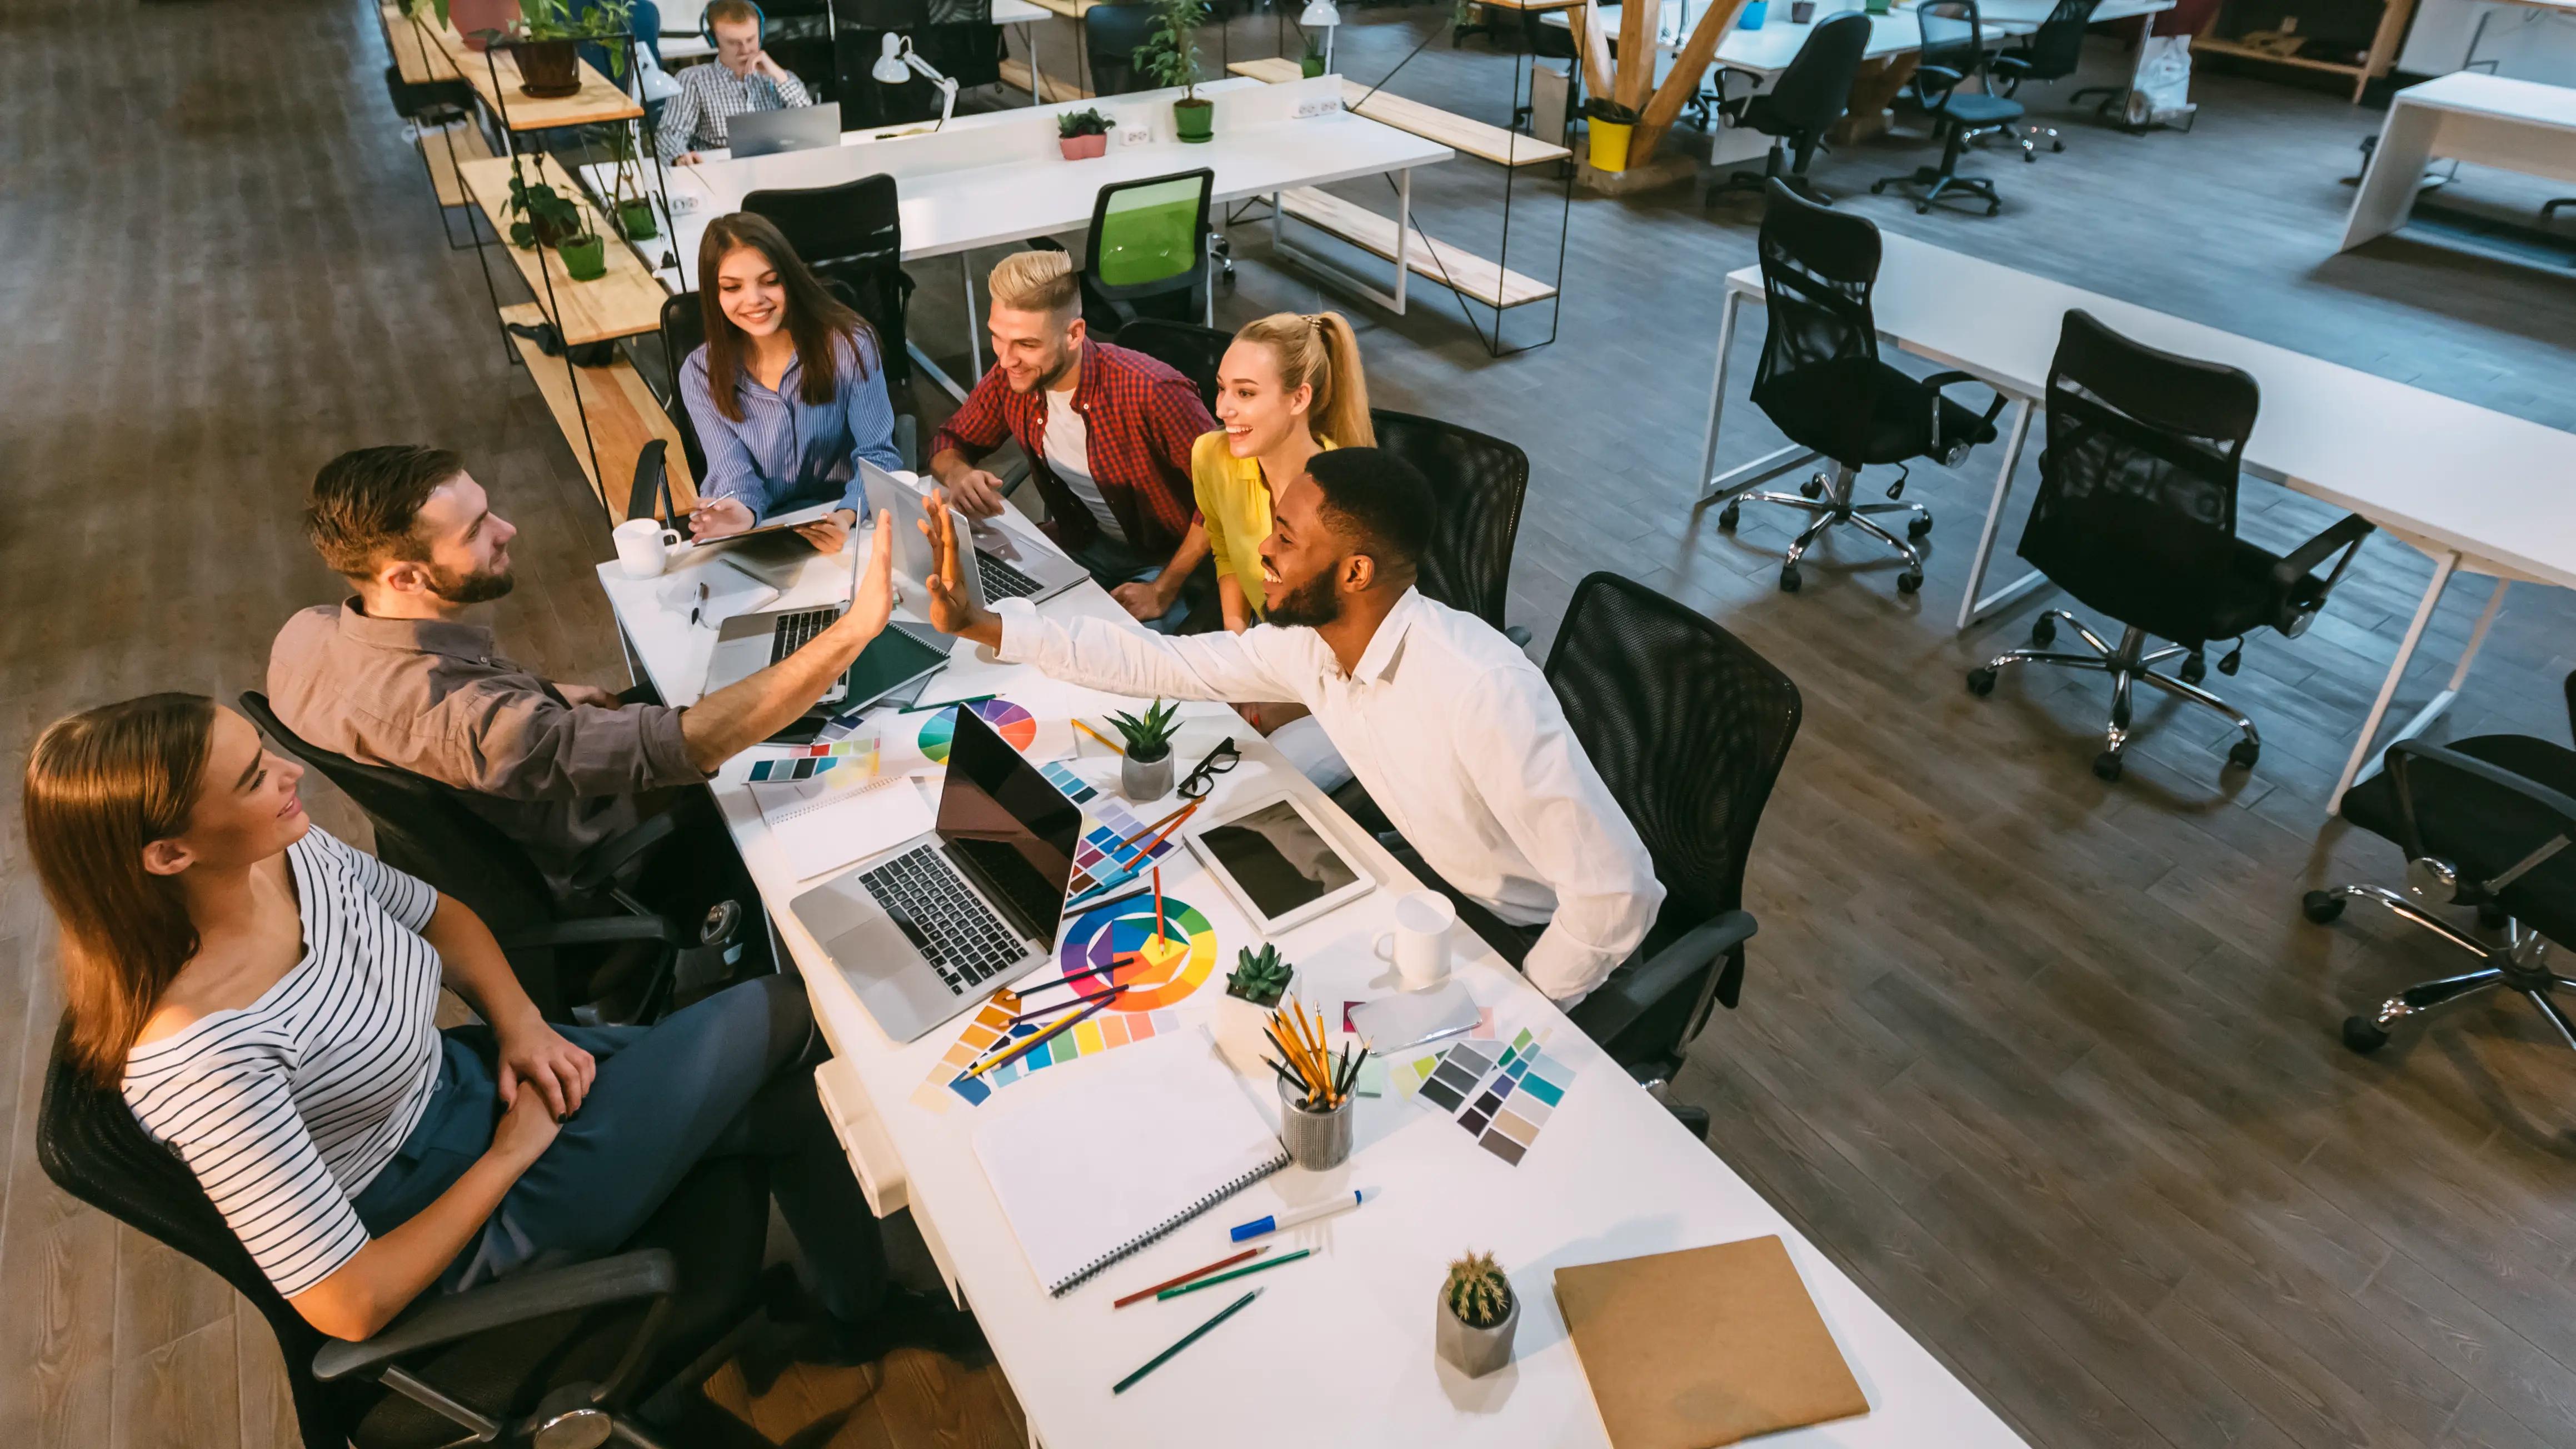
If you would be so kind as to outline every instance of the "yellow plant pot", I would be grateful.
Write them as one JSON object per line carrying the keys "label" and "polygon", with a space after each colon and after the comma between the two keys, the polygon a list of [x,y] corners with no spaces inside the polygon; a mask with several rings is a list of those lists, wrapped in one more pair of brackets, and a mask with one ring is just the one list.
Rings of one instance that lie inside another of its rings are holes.
{"label": "yellow plant pot", "polygon": [[1590,139],[1589,164],[1595,169],[1610,173],[1623,173],[1628,166],[1633,126],[1595,119],[1588,122]]}

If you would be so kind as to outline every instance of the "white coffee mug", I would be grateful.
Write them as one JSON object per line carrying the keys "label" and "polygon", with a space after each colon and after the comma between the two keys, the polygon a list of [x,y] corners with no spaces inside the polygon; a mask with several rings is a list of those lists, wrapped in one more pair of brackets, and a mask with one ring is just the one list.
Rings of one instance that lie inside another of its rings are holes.
{"label": "white coffee mug", "polygon": [[630,578],[648,578],[660,575],[668,565],[669,551],[685,542],[678,532],[662,527],[657,520],[647,517],[637,517],[617,525],[612,531],[621,567]]}
{"label": "white coffee mug", "polygon": [[1405,990],[1420,990],[1436,985],[1448,976],[1450,968],[1449,929],[1457,919],[1456,907],[1449,898],[1435,891],[1417,890],[1400,897],[1395,904],[1395,930],[1378,933],[1373,948],[1379,958],[1393,962]]}

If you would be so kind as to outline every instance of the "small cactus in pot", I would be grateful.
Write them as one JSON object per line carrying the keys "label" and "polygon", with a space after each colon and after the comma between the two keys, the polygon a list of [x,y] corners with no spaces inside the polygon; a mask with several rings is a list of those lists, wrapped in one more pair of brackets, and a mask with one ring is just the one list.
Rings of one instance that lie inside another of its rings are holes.
{"label": "small cactus in pot", "polygon": [[1451,1263],[1441,1289],[1436,1344],[1439,1354],[1471,1378],[1487,1375],[1509,1363],[1518,1316],[1518,1303],[1507,1277],[1491,1253],[1471,1253]]}

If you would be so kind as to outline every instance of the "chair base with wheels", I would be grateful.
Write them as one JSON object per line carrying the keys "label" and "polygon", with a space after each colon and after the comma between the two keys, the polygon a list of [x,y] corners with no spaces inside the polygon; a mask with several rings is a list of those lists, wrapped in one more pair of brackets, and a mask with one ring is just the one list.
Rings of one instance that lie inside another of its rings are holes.
{"label": "chair base with wheels", "polygon": [[1831,199],[1814,186],[1806,174],[1812,149],[1825,149],[1820,141],[1801,148],[1793,161],[1783,140],[1775,138],[1766,154],[1763,172],[1735,171],[1724,180],[1710,184],[1703,196],[1703,206],[1714,205],[1721,196],[1743,192],[1764,193],[1770,180],[1778,179],[1807,199],[1821,205],[1831,205]]}
{"label": "chair base with wheels", "polygon": [[[1884,543],[1905,560],[1906,568],[1896,579],[1899,592],[1909,594],[1919,591],[1924,579],[1921,553],[1909,541],[1923,538],[1933,529],[1932,515],[1919,503],[1898,501],[1858,504],[1852,502],[1859,469],[1838,463],[1830,477],[1820,470],[1795,494],[1765,491],[1730,498],[1719,514],[1718,526],[1732,531],[1738,524],[1742,502],[1771,503],[1793,508],[1815,516],[1785,553],[1779,580],[1780,590],[1795,593],[1801,586],[1800,559],[1828,529],[1849,525]],[[1873,514],[1909,513],[1905,540],[1871,520]]]}
{"label": "chair base with wheels", "polygon": [[2373,1012],[2348,1016],[2340,1028],[2344,1045],[2366,1055],[2385,1045],[2390,1038],[2388,1028],[2399,1019],[2427,1012],[2498,986],[2521,994],[2556,1027],[2571,1048],[2576,1048],[2576,1026],[2550,993],[2560,989],[2576,991],[2576,981],[2548,969],[2549,941],[2508,920],[2503,944],[2489,944],[2430,914],[2404,895],[2378,886],[2348,885],[2305,894],[2302,911],[2311,922],[2325,925],[2339,918],[2350,900],[2368,901],[2444,939],[2484,963],[2476,970],[2415,984],[2384,1000]]}
{"label": "chair base with wheels", "polygon": [[[2007,651],[1967,674],[1968,689],[1980,698],[1992,693],[1999,671],[2015,665],[2032,664],[2111,673],[2113,681],[2112,705],[2106,731],[2107,747],[2092,764],[2095,775],[2113,783],[2123,775],[2123,751],[2131,733],[2133,685],[2141,683],[2218,713],[2233,723],[2243,736],[2228,752],[2229,766],[2251,769],[2260,757],[2259,733],[2252,720],[2224,700],[2198,687],[2206,669],[2202,648],[2176,644],[2149,652],[2147,631],[2137,626],[2126,627],[2117,646],[2108,643],[2068,610],[2049,609],[2033,623],[2032,647]],[[2058,620],[2063,620],[2093,652],[2087,654],[2052,651]],[[2151,666],[2178,655],[2186,659],[2178,674],[2169,677]],[[2220,672],[2233,675],[2242,646],[2219,661]]]}
{"label": "chair base with wheels", "polygon": [[1979,135],[2007,129],[2024,114],[2020,103],[1980,94],[1956,94],[1938,118],[1945,146],[1940,163],[1872,182],[1871,194],[1884,194],[1890,187],[1923,188],[1914,198],[1917,214],[1928,213],[1934,204],[1952,192],[1964,192],[1984,200],[1988,217],[2000,213],[2000,198],[1991,179],[1958,174],[1957,165],[1967,144]]}

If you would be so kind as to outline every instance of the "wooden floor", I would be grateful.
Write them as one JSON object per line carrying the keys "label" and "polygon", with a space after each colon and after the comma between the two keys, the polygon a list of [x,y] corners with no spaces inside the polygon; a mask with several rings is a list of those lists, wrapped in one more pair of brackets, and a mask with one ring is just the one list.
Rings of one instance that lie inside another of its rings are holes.
{"label": "wooden floor", "polygon": [[[1753,205],[1670,195],[1574,204],[1558,341],[1508,361],[1489,359],[1447,295],[1417,282],[1407,318],[1352,304],[1379,404],[1442,415],[1520,442],[1534,464],[1511,601],[1544,646],[1577,579],[1613,567],[1705,608],[1780,662],[1806,694],[1806,723],[1758,842],[1748,901],[1763,923],[1742,1010],[1712,1024],[1677,1092],[1714,1112],[1713,1145],[2037,1445],[2561,1445],[2576,1441],[2576,1065],[2516,1003],[2465,1009],[2365,1062],[2335,1044],[2342,1014],[2454,963],[2375,922],[2305,926],[2295,900],[2310,884],[2396,877],[2394,849],[2325,824],[2321,801],[2428,570],[2404,547],[2378,539],[2307,638],[2254,640],[2240,676],[2212,681],[2261,720],[2267,751],[2251,778],[2223,774],[2212,721],[2150,710],[2123,785],[2087,773],[2105,704],[2087,681],[2032,676],[1971,700],[1960,671],[2019,635],[2035,602],[1960,642],[1947,629],[1993,459],[1913,475],[1940,520],[1923,595],[1899,598],[1885,560],[1837,542],[1793,598],[1772,588],[1781,521],[1752,510],[1732,537],[1689,512],[1723,272],[1750,260]],[[0,1433],[13,1447],[288,1444],[277,1354],[261,1322],[210,1276],[54,1191],[29,1140],[43,1056],[59,1011],[48,925],[18,844],[14,772],[36,728],[69,709],[150,690],[254,687],[277,623],[338,591],[296,535],[293,510],[316,465],[347,446],[411,439],[458,447],[520,528],[521,589],[495,612],[505,648],[562,678],[623,684],[610,618],[587,569],[609,546],[576,467],[527,377],[505,359],[472,253],[445,250],[419,165],[386,112],[372,7],[353,0],[143,5],[1,0],[0,92],[12,100],[0,143],[0,458],[0,757],[0,1229]],[[2400,238],[2334,257],[2356,142],[2378,119],[2322,94],[2204,73],[2197,131],[2131,139],[2063,114],[2066,154],[1971,161],[2005,188],[2003,216],[1916,215],[1865,183],[1926,159],[1919,137],[1889,137],[1819,161],[1818,181],[1885,226],[2549,423],[2576,428],[2576,277],[2491,263]],[[718,1394],[780,1439],[878,1445],[1008,1439],[1007,1390],[909,1355],[865,1371],[797,1370],[757,1404],[721,1375]],[[2517,589],[2447,729],[2564,733],[2556,682],[2576,660],[2576,613],[2565,596]],[[1417,178],[1417,218],[1434,237],[1494,256],[1502,172],[1463,160]],[[1409,64],[1398,91],[1491,122],[1509,105],[1505,62],[1440,40]],[[1266,221],[1234,228],[1240,287],[1219,305],[1227,324],[1324,296],[1269,262]],[[1353,10],[1338,44],[1346,74],[1376,80],[1447,8]],[[1532,169],[1517,180],[1510,266],[1552,280],[1560,204]],[[2435,689],[2485,594],[2466,583],[2441,613],[2400,708]],[[960,354],[957,269],[924,267],[913,335]],[[2250,485],[2248,528],[2277,541],[2323,521],[2315,506]],[[2448,200],[2505,216],[2539,198],[2514,178],[2471,171]],[[1739,461],[1777,442],[1739,395],[1722,456]],[[363,838],[355,812],[317,785],[316,815]],[[1512,314],[1511,342],[1545,338],[1545,306]],[[1267,18],[1234,27],[1237,59],[1267,44]],[[1377,181],[1334,190],[1389,208]]]}

